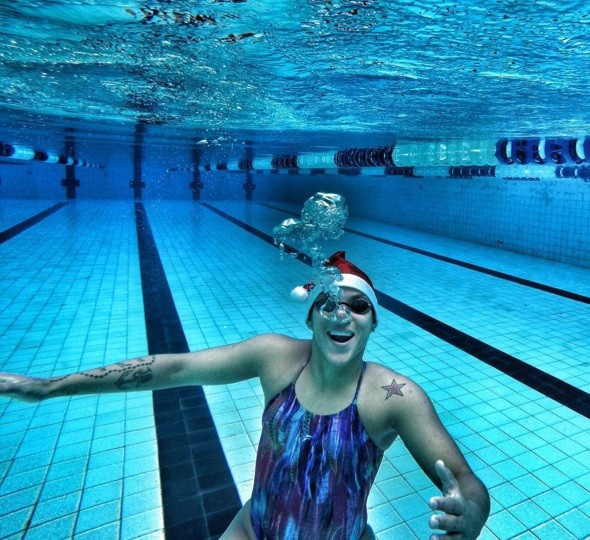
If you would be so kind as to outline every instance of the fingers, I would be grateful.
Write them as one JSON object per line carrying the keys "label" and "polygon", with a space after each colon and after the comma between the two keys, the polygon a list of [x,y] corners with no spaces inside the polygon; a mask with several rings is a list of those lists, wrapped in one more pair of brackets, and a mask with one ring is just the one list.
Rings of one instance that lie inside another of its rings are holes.
{"label": "fingers", "polygon": [[464,500],[460,497],[442,496],[444,497],[434,497],[430,499],[430,506],[432,510],[443,512],[446,514],[457,515],[462,515],[464,508]]}
{"label": "fingers", "polygon": [[442,514],[430,516],[429,525],[431,529],[439,529],[449,533],[458,533],[464,530],[464,515]]}
{"label": "fingers", "polygon": [[[445,466],[443,461],[439,460],[435,463],[435,470],[442,484],[442,496],[430,498],[430,506],[432,510],[438,511],[444,513],[431,516],[429,524],[432,529],[440,529],[451,535],[462,532],[464,527],[464,500],[461,494],[458,482],[450,469]],[[444,534],[442,535],[431,535],[433,539],[441,540],[452,537]]]}
{"label": "fingers", "polygon": [[459,486],[457,481],[450,469],[446,468],[442,460],[438,460],[435,464],[435,470],[442,484],[442,489],[443,495],[454,495],[458,492]]}

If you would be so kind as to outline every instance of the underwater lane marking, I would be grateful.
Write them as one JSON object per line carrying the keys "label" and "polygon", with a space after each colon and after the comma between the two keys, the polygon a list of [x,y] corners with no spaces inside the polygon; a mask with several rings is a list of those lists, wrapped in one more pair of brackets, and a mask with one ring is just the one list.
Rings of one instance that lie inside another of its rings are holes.
{"label": "underwater lane marking", "polygon": [[[172,540],[186,538],[206,540],[219,537],[229,525],[241,507],[241,502],[221,445],[202,387],[197,385],[153,391],[153,404],[158,446],[158,454],[164,519],[165,537]],[[189,348],[143,203],[135,203],[135,214],[138,242],[141,279],[149,354],[189,352]]]}
{"label": "underwater lane marking", "polygon": [[68,202],[62,202],[56,204],[45,210],[23,221],[12,227],[0,232],[0,244],[4,243],[22,232],[38,223],[69,204]]}
{"label": "underwater lane marking", "polygon": [[380,306],[408,321],[455,347],[493,367],[505,374],[584,416],[590,418],[590,394],[513,356],[420,311],[379,291],[375,291]]}
{"label": "underwater lane marking", "polygon": [[[479,340],[384,293],[377,290],[376,294],[380,306],[431,334],[487,364],[518,381],[582,415],[590,418],[590,394],[521,360]],[[271,236],[213,206],[208,203],[200,203],[205,207],[261,239],[274,246],[274,240]],[[307,255],[297,258],[311,266],[311,259]]]}
{"label": "underwater lane marking", "polygon": [[[572,300],[588,304],[590,304],[590,297],[523,278],[457,259],[386,239],[360,231],[345,227],[344,231],[394,247],[465,268],[532,288],[553,294]],[[256,203],[261,206],[295,216],[294,212],[264,203]]]}

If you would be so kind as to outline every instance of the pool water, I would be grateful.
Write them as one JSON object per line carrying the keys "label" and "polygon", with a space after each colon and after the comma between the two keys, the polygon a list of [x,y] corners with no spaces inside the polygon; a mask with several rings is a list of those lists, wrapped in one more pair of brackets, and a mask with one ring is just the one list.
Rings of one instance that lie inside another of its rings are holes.
{"label": "pool water", "polygon": [[[481,538],[584,539],[590,534],[588,371],[586,361],[590,347],[587,330],[590,290],[589,270],[353,217],[337,247],[345,248],[351,260],[362,260],[384,301],[380,323],[370,342],[365,359],[383,363],[415,379],[429,394],[445,424],[492,495],[492,513]],[[307,278],[311,269],[290,256],[282,261],[268,234],[275,224],[301,210],[296,205],[255,202],[126,202],[74,201],[1,243],[1,310],[3,355],[1,369],[39,376],[55,376],[148,353],[148,348],[172,346],[154,334],[153,324],[177,325],[190,350],[220,345],[270,331],[306,339],[305,307],[289,301],[289,288]],[[165,520],[168,534],[193,527],[199,538],[216,538],[237,506],[249,497],[263,405],[261,389],[255,380],[237,384],[203,389],[217,436],[202,413],[198,389],[186,388],[167,396],[138,393],[62,398],[33,405],[7,400],[0,401],[1,538],[164,538]],[[437,492],[398,440],[386,454],[369,501],[369,519],[379,538],[425,539],[430,513],[426,501]],[[146,293],[140,262],[155,248],[165,275],[154,278],[172,295],[172,305],[156,313]],[[2,230],[7,230],[54,205],[54,201],[21,202],[2,202]],[[520,364],[525,378],[493,366],[502,355]],[[146,215],[154,246],[135,228],[138,209]],[[553,377],[579,391],[580,402],[565,389],[551,389]],[[166,414],[154,414],[154,401]],[[554,287],[554,293],[539,289],[538,285]],[[528,279],[528,285],[510,278]],[[238,258],[232,246],[240,246]]]}

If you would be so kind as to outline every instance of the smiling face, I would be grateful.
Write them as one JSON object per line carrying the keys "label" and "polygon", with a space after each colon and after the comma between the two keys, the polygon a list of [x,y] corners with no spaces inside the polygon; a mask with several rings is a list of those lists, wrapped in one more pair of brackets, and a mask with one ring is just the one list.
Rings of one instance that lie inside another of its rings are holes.
{"label": "smiling face", "polygon": [[318,306],[314,307],[311,314],[311,327],[313,331],[313,353],[319,355],[330,364],[336,366],[342,366],[347,365],[356,360],[362,360],[365,348],[374,325],[374,316],[371,308],[365,313],[356,313],[343,304],[350,304],[357,299],[369,300],[364,294],[352,288],[344,287],[342,291],[341,303],[336,309],[335,316],[332,321],[320,315]]}

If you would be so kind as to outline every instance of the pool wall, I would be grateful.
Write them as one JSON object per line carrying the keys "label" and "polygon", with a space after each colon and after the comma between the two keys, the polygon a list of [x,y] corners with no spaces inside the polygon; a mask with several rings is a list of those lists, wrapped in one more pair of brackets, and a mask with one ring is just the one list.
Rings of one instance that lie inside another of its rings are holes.
{"label": "pool wall", "polygon": [[456,179],[444,178],[404,178],[392,177],[300,176],[286,182],[286,199],[298,203],[317,191],[335,191],[346,197],[352,214],[401,226],[519,252],[548,259],[586,267],[590,266],[590,184],[578,179],[523,181],[492,178]]}
{"label": "pool wall", "polygon": [[[307,171],[254,172],[208,171],[201,170],[196,173],[202,185],[198,194],[199,200],[245,200],[244,186],[248,173],[254,185],[253,200],[278,200],[299,204],[318,191],[338,192],[346,197],[353,216],[374,219],[396,225],[590,268],[590,183],[579,178],[511,180],[493,177],[451,178],[346,175],[340,174],[311,174]],[[77,152],[103,168],[74,167],[75,177],[81,183],[76,189],[76,199],[133,199],[133,191],[129,183],[134,180],[133,146],[95,146],[91,148],[78,147]],[[141,197],[148,200],[190,200],[195,195],[189,185],[195,180],[195,172],[179,166],[188,162],[185,149],[149,146],[143,151],[140,181],[145,183]],[[66,196],[63,182],[66,166],[34,162],[4,163],[0,167],[0,197],[4,199],[47,199],[64,200]]]}

